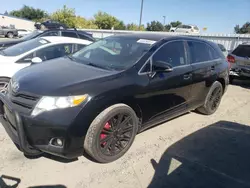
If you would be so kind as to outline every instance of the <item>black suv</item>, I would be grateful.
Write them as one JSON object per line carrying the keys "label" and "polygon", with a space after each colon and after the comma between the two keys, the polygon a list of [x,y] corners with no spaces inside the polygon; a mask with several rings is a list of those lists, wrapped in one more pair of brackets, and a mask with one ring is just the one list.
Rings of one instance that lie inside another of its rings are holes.
{"label": "black suv", "polygon": [[72,30],[53,29],[50,30],[40,31],[41,30],[36,30],[29,34],[19,39],[15,39],[9,40],[0,41],[0,50],[28,40],[39,37],[52,36],[63,36],[67,37],[78,38],[91,41],[95,41],[95,39],[91,36],[93,35],[84,31]]}
{"label": "black suv", "polygon": [[97,161],[104,163],[114,161],[123,155],[130,147],[137,133],[163,122],[195,109],[204,114],[209,115],[216,111],[229,82],[229,68],[226,60],[218,46],[214,43],[199,39],[176,36],[172,37],[155,34],[133,34],[131,35],[112,36],[98,41],[77,52],[71,56],[57,59],[23,69],[12,78],[6,95],[0,94],[0,106],[1,122],[9,135],[22,152],[29,155],[36,155],[44,152],[67,158],[73,158],[81,155],[85,152]]}
{"label": "black suv", "polygon": [[52,20],[49,20],[45,21],[41,23],[35,23],[35,25],[34,25],[36,29],[43,29],[41,30],[48,29],[67,29],[68,27],[66,25],[61,23],[57,21]]}

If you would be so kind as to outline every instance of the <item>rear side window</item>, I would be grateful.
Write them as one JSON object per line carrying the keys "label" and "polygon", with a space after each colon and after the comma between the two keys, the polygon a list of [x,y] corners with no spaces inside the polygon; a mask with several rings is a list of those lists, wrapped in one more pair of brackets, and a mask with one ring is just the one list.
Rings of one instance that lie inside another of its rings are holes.
{"label": "rear side window", "polygon": [[194,28],[195,30],[199,30],[199,29],[196,25]]}
{"label": "rear side window", "polygon": [[244,57],[250,57],[250,45],[240,45],[231,53],[237,56]]}
{"label": "rear side window", "polygon": [[77,34],[73,32],[62,32],[62,35],[66,37],[77,38],[78,38]]}
{"label": "rear side window", "polygon": [[206,44],[207,43],[192,41],[188,41],[188,43],[191,55],[193,65],[195,63],[203,62],[208,61],[210,61],[216,59],[220,57],[213,48]]}

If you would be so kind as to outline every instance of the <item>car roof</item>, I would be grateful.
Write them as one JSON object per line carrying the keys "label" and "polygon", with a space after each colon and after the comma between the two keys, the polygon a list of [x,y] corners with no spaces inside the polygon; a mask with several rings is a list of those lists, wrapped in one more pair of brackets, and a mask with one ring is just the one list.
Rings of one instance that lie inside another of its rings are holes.
{"label": "car roof", "polygon": [[75,38],[70,37],[54,36],[48,36],[44,37],[39,37],[46,40],[52,43],[72,43],[85,44],[89,44],[93,42],[87,40]]}
{"label": "car roof", "polygon": [[109,38],[116,37],[120,37],[130,39],[144,39],[148,40],[159,41],[163,39],[170,40],[176,40],[180,39],[185,40],[194,40],[203,41],[209,43],[209,41],[202,39],[194,37],[188,36],[176,35],[172,35],[161,33],[135,33],[131,34],[127,34],[115,35],[109,37]]}

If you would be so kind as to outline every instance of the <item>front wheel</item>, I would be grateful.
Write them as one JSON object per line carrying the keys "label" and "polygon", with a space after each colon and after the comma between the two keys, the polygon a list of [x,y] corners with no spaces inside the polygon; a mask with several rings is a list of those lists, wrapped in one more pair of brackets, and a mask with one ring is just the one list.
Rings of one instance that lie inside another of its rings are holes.
{"label": "front wheel", "polygon": [[7,91],[8,86],[10,79],[8,78],[0,78],[0,93],[6,93]]}
{"label": "front wheel", "polygon": [[98,115],[91,124],[88,130],[84,143],[84,148],[87,153],[94,159],[98,162],[102,163],[106,163],[111,162],[116,160],[125,154],[131,146],[138,131],[138,124],[137,117],[133,109],[128,106],[124,104],[117,104],[107,108]]}
{"label": "front wheel", "polygon": [[206,97],[204,105],[198,108],[197,111],[201,113],[206,115],[210,115],[214,113],[218,108],[220,104],[223,93],[223,87],[221,83],[217,81],[211,86],[211,87]]}
{"label": "front wheel", "polygon": [[8,32],[7,35],[8,38],[13,38],[14,36],[15,35],[11,32]]}

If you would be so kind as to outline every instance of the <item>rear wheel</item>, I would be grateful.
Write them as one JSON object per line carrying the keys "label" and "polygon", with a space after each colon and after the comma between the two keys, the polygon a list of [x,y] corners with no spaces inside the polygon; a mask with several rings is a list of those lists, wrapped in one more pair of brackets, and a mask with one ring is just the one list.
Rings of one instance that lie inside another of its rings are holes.
{"label": "rear wheel", "polygon": [[13,38],[14,36],[15,35],[11,32],[8,32],[7,35],[8,38]]}
{"label": "rear wheel", "polygon": [[210,115],[214,113],[218,108],[220,104],[223,93],[223,88],[221,83],[217,81],[216,81],[211,87],[206,97],[204,105],[197,109],[199,112],[206,115]]}
{"label": "rear wheel", "polygon": [[7,91],[8,86],[10,79],[8,78],[0,78],[0,93],[6,93]]}
{"label": "rear wheel", "polygon": [[137,117],[135,113],[132,108],[124,104],[117,104],[112,106],[111,106],[100,113],[94,120],[91,124],[87,133],[84,143],[84,148],[87,153],[98,162],[102,163],[106,163],[111,162],[116,160],[125,154],[132,144],[136,135],[138,131],[138,124]]}

